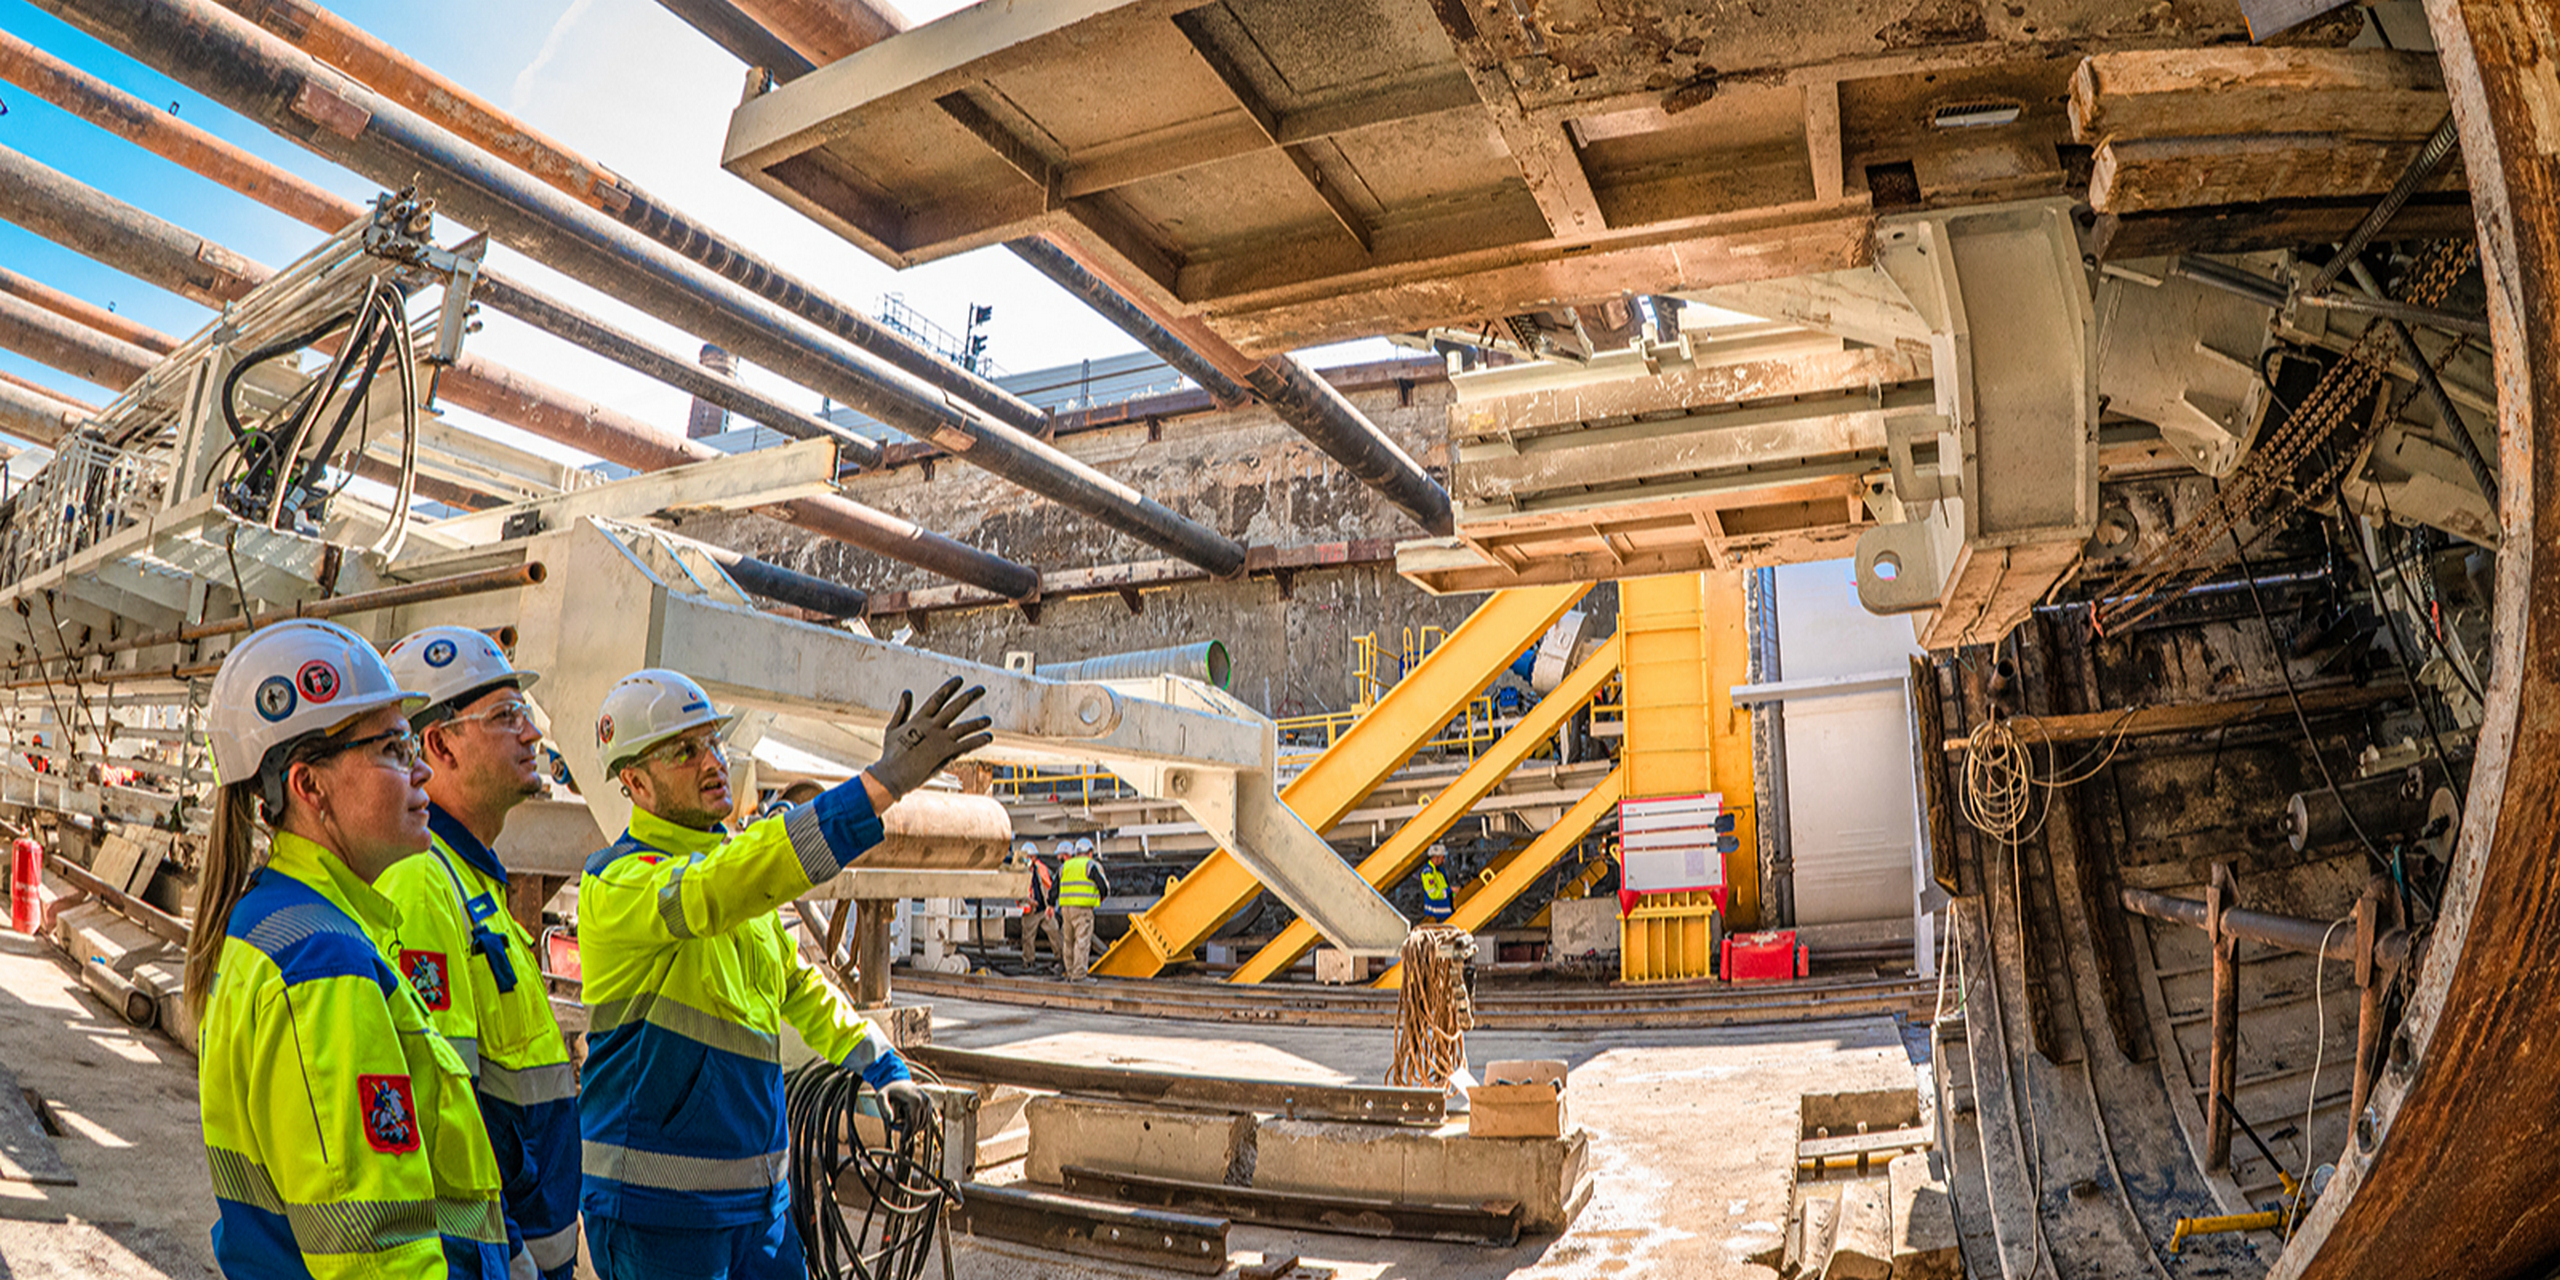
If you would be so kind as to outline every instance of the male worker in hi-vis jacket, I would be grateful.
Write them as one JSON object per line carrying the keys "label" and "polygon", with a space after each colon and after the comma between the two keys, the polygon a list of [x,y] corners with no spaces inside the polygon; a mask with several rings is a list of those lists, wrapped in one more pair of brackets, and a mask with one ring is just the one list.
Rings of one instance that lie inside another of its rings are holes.
{"label": "male worker in hi-vis jacket", "polygon": [[504,1185],[504,1206],[517,1275],[567,1280],[575,1270],[580,1173],[576,1072],[537,961],[532,934],[509,912],[510,877],[492,850],[512,809],[547,791],[537,751],[543,735],[524,692],[540,675],[514,668],[495,642],[479,630],[432,625],[392,646],[385,659],[401,687],[424,693],[427,703],[409,716],[433,775],[427,782],[429,849],[386,870],[375,887],[402,912],[398,967],[419,995],[437,1029],[464,1057]]}
{"label": "male worker in hi-vis jacket", "polygon": [[588,861],[578,902],[584,997],[590,1011],[589,1054],[580,1102],[584,1160],[583,1212],[591,1259],[605,1280],[804,1280],[801,1244],[789,1221],[780,1032],[787,1021],[819,1056],[860,1073],[881,1092],[892,1124],[909,1129],[932,1121],[932,1106],[882,1032],[850,1008],[799,954],[776,909],[832,877],[883,838],[879,813],[963,754],[989,742],[987,718],[960,719],[985,691],[951,679],[918,707],[903,693],[878,761],[852,779],[733,835],[722,825],[733,809],[723,732],[729,723],[695,682],[678,672],[650,668],[627,676],[608,693],[595,730],[600,762],[634,802],[626,835]]}

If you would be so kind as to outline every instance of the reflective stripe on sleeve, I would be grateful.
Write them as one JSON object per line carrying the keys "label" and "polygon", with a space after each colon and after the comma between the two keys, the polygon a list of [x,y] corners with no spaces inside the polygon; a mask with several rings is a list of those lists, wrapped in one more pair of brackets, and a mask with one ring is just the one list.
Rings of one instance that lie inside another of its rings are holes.
{"label": "reflective stripe on sleeve", "polygon": [[784,1175],[786,1153],[781,1151],[734,1159],[707,1159],[635,1150],[617,1145],[590,1141],[582,1143],[583,1172],[590,1178],[602,1178],[631,1185],[678,1191],[726,1191],[762,1189],[776,1185]]}
{"label": "reflective stripe on sleeve", "polygon": [[784,820],[784,830],[811,885],[821,884],[835,877],[843,869],[843,863],[824,834],[815,804],[801,804],[787,811]]}
{"label": "reflective stripe on sleeve", "polygon": [[472,1038],[446,1036],[446,1042],[462,1060],[470,1075],[477,1079],[481,1073],[483,1066],[477,1040]]}
{"label": "reflective stripe on sleeve", "polygon": [[862,1071],[886,1056],[889,1051],[884,1033],[874,1024],[869,1032],[853,1046],[840,1066],[848,1070]]}
{"label": "reflective stripe on sleeve", "polygon": [[576,1069],[569,1063],[523,1068],[505,1067],[493,1062],[480,1064],[477,1083],[478,1091],[487,1096],[522,1107],[576,1097],[578,1089]]}
{"label": "reflective stripe on sleeve", "polygon": [[659,992],[644,992],[591,1006],[590,1036],[598,1036],[638,1020],[712,1047],[764,1062],[780,1063],[780,1038],[683,1004]]}
{"label": "reflective stripe on sleeve", "polygon": [[467,1201],[440,1199],[434,1202],[434,1217],[437,1228],[444,1236],[503,1245],[508,1237],[502,1208],[497,1200]]}
{"label": "reflective stripe on sleeve", "polygon": [[691,939],[697,936],[686,920],[681,897],[681,885],[692,864],[688,861],[674,870],[665,886],[659,890],[657,903],[659,916],[670,933],[678,939]]}

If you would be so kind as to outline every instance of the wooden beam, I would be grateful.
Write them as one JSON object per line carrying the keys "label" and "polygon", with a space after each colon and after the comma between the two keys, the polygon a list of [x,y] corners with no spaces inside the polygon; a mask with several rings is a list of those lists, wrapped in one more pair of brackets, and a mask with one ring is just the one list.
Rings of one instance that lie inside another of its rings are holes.
{"label": "wooden beam", "polygon": [[1273,144],[1296,148],[1379,127],[1401,124],[1448,112],[1477,109],[1482,105],[1471,80],[1453,72],[1367,91],[1352,99],[1275,113],[1267,129],[1243,109],[1176,130],[1151,133],[1139,138],[1101,146],[1076,158],[1063,175],[1064,194],[1073,199],[1249,155]]}
{"label": "wooden beam", "polygon": [[[2250,698],[2160,707],[2013,718],[2012,722],[2021,738],[2030,744],[2079,742],[2119,736],[2130,737],[2202,732],[2251,721],[2291,715],[2293,702],[2287,695],[2277,694]],[[2409,696],[2406,687],[2395,679],[2368,685],[2339,685],[2299,690],[2301,710],[2307,716],[2358,710]],[[1941,745],[1947,751],[1965,749],[1968,740],[1949,737]]]}
{"label": "wooden beam", "polygon": [[2394,50],[2218,47],[2096,53],[2082,60],[2072,77],[2069,113],[2075,141],[2093,146],[2112,139],[2285,134],[2327,134],[2379,138],[2425,137],[2449,110],[2444,81],[2435,54]]}
{"label": "wooden beam", "polygon": [[[2151,210],[2387,192],[2406,170],[2425,140],[2422,135],[2381,141],[2334,134],[2285,134],[2238,137],[2112,139],[2097,147],[2089,194],[2093,209],[2102,214],[2136,213]],[[2421,190],[2441,191],[2462,189],[2463,170],[2453,165]]]}
{"label": "wooden beam", "polygon": [[1828,202],[1843,198],[1845,178],[1838,81],[1822,80],[1803,85],[1807,154],[1816,200]]}
{"label": "wooden beam", "polygon": [[[2254,203],[2165,210],[2146,213],[2099,215],[2088,234],[2088,246],[2102,262],[2154,257],[2172,253],[2242,253],[2307,245],[2331,245],[2344,240],[2373,206],[2373,197],[2359,196],[2276,204]],[[2402,207],[2380,232],[2384,239],[2433,239],[2475,234],[2474,214],[2467,193],[2421,194]]]}

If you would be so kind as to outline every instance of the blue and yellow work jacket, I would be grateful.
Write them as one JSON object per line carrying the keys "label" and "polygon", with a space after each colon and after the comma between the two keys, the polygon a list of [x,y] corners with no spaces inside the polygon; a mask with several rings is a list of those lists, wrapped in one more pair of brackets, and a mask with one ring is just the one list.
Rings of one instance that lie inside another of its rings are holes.
{"label": "blue and yellow work jacket", "polygon": [[431,805],[429,851],[396,864],[377,880],[376,887],[399,908],[404,927],[396,963],[428,1009],[433,1023],[472,1069],[479,1106],[502,1177],[506,1220],[546,1280],[563,1280],[574,1271],[581,1181],[576,1070],[552,1010],[530,935],[506,908],[509,876],[494,854],[457,819]]}
{"label": "blue and yellow work jacket", "polygon": [[1424,914],[1431,920],[1443,921],[1452,917],[1454,909],[1449,882],[1444,872],[1435,866],[1426,865],[1420,872]]}
{"label": "blue and yellow work jacket", "polygon": [[582,1208],[587,1215],[664,1228],[710,1229],[773,1223],[788,1210],[780,1029],[789,1023],[814,1051],[880,1085],[907,1078],[907,1068],[882,1035],[802,959],[776,908],[835,875],[883,837],[860,777],[784,813],[755,822],[737,834],[689,829],[635,808],[624,838],[590,858],[580,888],[579,921],[583,992],[590,1014],[586,1075],[580,1099],[585,1172]]}
{"label": "blue and yellow work jacket", "polygon": [[199,1029],[201,1123],[220,1217],[212,1231],[216,1260],[226,1276],[506,1280],[509,1259],[500,1180],[463,1060],[432,1027],[427,1010],[394,967],[402,918],[397,909],[325,848],[279,831],[268,859],[232,912]]}

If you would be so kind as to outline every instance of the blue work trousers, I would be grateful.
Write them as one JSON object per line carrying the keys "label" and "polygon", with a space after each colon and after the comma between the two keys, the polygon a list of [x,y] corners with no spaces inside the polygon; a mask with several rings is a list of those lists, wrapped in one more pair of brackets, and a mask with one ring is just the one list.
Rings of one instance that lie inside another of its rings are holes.
{"label": "blue work trousers", "polygon": [[807,1274],[799,1238],[787,1221],[778,1216],[768,1225],[706,1230],[694,1230],[643,1226],[614,1219],[588,1216],[584,1223],[592,1262],[603,1280],[806,1280]]}

